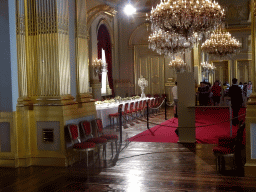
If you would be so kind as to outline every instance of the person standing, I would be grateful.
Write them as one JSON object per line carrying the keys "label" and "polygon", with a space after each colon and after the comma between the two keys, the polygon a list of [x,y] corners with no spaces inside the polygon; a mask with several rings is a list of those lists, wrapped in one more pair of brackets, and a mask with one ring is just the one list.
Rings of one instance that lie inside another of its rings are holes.
{"label": "person standing", "polygon": [[247,100],[249,98],[252,93],[252,83],[253,82],[249,81],[247,87]]}
{"label": "person standing", "polygon": [[209,88],[210,87],[206,86],[205,82],[200,82],[200,87],[198,87],[199,99],[199,105],[202,106],[206,106],[208,105],[209,93]]}
{"label": "person standing", "polygon": [[174,117],[178,118],[178,112],[177,114],[178,108],[178,95],[177,86],[177,82],[175,82],[175,86],[172,88],[172,92],[174,103]]}
{"label": "person standing", "polygon": [[229,96],[231,99],[231,105],[233,113],[232,125],[233,124],[235,126],[239,124],[238,115],[240,109],[242,105],[243,101],[242,95],[242,91],[240,87],[239,87],[237,83],[237,80],[238,79],[234,78],[232,80],[233,85],[229,88]]}
{"label": "person standing", "polygon": [[217,79],[211,89],[212,95],[213,105],[215,106],[219,106],[220,102],[221,93],[222,89],[220,85],[219,86],[219,82]]}

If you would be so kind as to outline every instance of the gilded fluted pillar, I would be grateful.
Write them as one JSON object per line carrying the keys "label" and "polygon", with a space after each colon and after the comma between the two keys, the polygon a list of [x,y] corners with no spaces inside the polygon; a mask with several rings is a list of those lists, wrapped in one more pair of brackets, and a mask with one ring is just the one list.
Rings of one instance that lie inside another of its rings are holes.
{"label": "gilded fluted pillar", "polygon": [[73,98],[70,94],[70,65],[69,42],[69,22],[68,0],[16,0],[17,14],[17,43],[19,78],[19,104],[26,105],[28,100],[31,103],[43,105],[46,104],[64,104],[72,102]]}

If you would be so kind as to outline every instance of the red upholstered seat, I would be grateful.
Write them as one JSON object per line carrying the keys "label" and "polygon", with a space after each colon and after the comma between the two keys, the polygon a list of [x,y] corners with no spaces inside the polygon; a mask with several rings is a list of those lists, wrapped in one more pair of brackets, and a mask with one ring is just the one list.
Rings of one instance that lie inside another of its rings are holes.
{"label": "red upholstered seat", "polygon": [[116,147],[116,153],[117,151],[117,144],[118,136],[114,134],[103,134],[103,129],[102,120],[100,119],[95,119],[98,133],[99,136],[108,140],[106,141],[111,143],[112,158],[113,156],[113,143],[115,143]]}
{"label": "red upholstered seat", "polygon": [[91,151],[94,152],[95,148],[95,143],[91,142],[81,142],[81,139],[80,132],[79,128],[77,124],[69,124],[68,126],[67,124],[68,131],[69,129],[70,138],[72,142],[73,148],[73,150],[81,152],[86,152],[87,156],[87,168],[89,164],[88,154],[90,150]]}
{"label": "red upholstered seat", "polygon": [[114,135],[110,134],[106,134],[108,135],[103,135],[100,137],[105,138],[108,140],[115,140],[113,139],[117,140],[118,138],[118,136],[113,134]]}
{"label": "red upholstered seat", "polygon": [[73,148],[79,149],[83,149],[94,148],[95,147],[95,143],[91,142],[82,142],[84,143],[80,143],[74,144]]}
{"label": "red upholstered seat", "polygon": [[245,147],[243,140],[244,140],[244,136],[245,124],[241,122],[240,121],[236,137],[220,137],[218,140],[218,144],[217,146],[213,148],[213,152],[216,157],[217,162],[216,163],[216,167],[219,172],[225,171],[225,156],[228,156],[233,157],[233,163],[238,175],[243,175],[243,170],[244,162],[242,161],[243,155],[242,156],[242,151]]}
{"label": "red upholstered seat", "polygon": [[218,140],[218,146],[227,147],[232,148],[234,146],[235,142],[235,137],[220,137]]}
{"label": "red upholstered seat", "polygon": [[234,152],[234,149],[232,148],[226,147],[218,146],[213,148],[213,153],[218,154],[216,153],[221,154],[229,154]]}
{"label": "red upholstered seat", "polygon": [[[113,127],[115,123],[115,119],[117,119],[117,123],[118,122],[120,114],[119,115],[119,111],[122,111],[123,105],[124,104],[119,104],[118,109],[119,110],[115,113],[111,114],[109,114],[110,119],[110,123],[111,127]],[[124,113],[124,112],[121,112],[123,117]]]}
{"label": "red upholstered seat", "polygon": [[106,157],[106,147],[107,139],[102,138],[98,137],[94,137],[92,133],[92,127],[91,122],[87,121],[83,121],[81,122],[80,123],[80,124],[82,128],[82,130],[83,130],[86,137],[86,142],[91,142],[95,143],[98,149],[99,149],[99,153],[98,153],[100,156],[100,149],[102,144],[103,146],[103,158]]}
{"label": "red upholstered seat", "polygon": [[107,139],[102,137],[99,137],[95,138],[91,138],[86,141],[88,142],[92,142],[98,144],[102,144],[107,143]]}

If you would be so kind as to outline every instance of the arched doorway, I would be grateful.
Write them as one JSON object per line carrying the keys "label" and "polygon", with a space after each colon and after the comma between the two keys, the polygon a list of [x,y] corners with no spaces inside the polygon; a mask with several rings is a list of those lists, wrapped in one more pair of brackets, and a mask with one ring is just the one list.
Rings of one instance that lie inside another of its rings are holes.
{"label": "arched doorway", "polygon": [[[112,96],[114,96],[113,82],[112,69],[112,57],[111,42],[111,38],[108,30],[106,26],[107,25],[101,24],[98,30],[97,41],[98,41],[97,45],[98,55],[98,59],[102,59],[102,49],[105,50],[105,54],[107,66],[108,74],[108,80],[110,89],[112,89]],[[100,79],[101,81],[101,76]]]}

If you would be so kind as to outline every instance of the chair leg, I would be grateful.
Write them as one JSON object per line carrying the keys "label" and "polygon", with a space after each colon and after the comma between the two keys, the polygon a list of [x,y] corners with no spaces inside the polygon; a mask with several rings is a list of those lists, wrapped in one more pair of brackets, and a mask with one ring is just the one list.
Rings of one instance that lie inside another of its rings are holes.
{"label": "chair leg", "polygon": [[115,141],[116,149],[116,154],[118,150],[117,149],[117,141]]}
{"label": "chair leg", "polygon": [[106,161],[106,144],[103,145],[104,151],[104,155]]}
{"label": "chair leg", "polygon": [[88,156],[88,151],[86,151],[87,159],[87,168],[89,164],[88,160],[89,162],[89,156],[88,158],[89,154]]}
{"label": "chair leg", "polygon": [[113,142],[111,142],[111,147],[112,157],[113,159]]}

